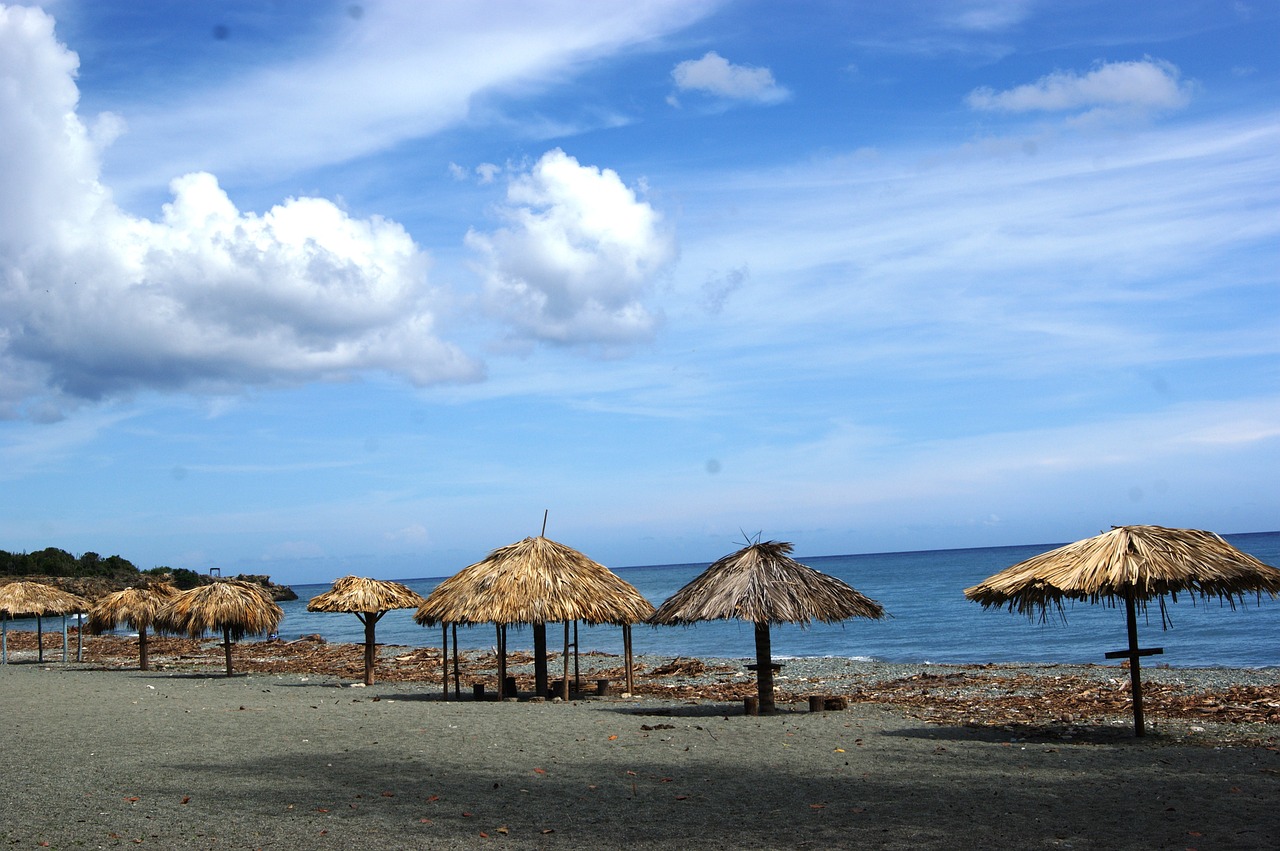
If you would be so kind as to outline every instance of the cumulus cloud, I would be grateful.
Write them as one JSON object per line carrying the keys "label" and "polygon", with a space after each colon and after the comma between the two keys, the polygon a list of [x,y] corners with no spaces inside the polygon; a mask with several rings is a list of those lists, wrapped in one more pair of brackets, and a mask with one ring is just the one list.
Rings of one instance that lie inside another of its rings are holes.
{"label": "cumulus cloud", "polygon": [[490,233],[470,232],[466,241],[482,257],[486,304],[491,312],[515,325],[521,337],[543,342],[616,346],[650,339],[659,323],[659,316],[643,303],[654,282],[676,258],[675,241],[658,212],[624,183],[615,171],[583,165],[557,148],[544,154],[528,171],[514,175],[508,186],[505,204],[498,211],[508,225]]}
{"label": "cumulus cloud", "polygon": [[679,62],[672,71],[672,78],[680,91],[698,91],[720,98],[770,104],[783,101],[790,96],[790,92],[776,82],[770,69],[733,64],[712,50],[699,59]]}
{"label": "cumulus cloud", "polygon": [[51,18],[38,9],[0,6],[0,376],[0,415],[49,417],[49,409],[149,389],[181,389],[337,377],[370,370],[387,371],[417,384],[478,378],[479,366],[434,333],[436,295],[427,283],[428,259],[399,224],[379,218],[354,219],[327,199],[291,198],[260,215],[238,210],[211,174],[191,173],[171,182],[172,199],[157,222],[131,216],[117,207],[99,177],[101,148],[120,128],[111,116],[96,120],[91,132],[77,113],[76,55],[57,42]]}
{"label": "cumulus cloud", "polygon": [[1000,92],[984,86],[968,94],[967,103],[971,108],[983,111],[1018,112],[1040,111],[1045,112],[1111,112],[1142,113],[1177,109],[1186,105],[1191,97],[1190,85],[1181,81],[1179,69],[1170,63],[1151,59],[1138,61],[1100,63],[1083,76],[1073,71],[1057,71],[1034,82]]}

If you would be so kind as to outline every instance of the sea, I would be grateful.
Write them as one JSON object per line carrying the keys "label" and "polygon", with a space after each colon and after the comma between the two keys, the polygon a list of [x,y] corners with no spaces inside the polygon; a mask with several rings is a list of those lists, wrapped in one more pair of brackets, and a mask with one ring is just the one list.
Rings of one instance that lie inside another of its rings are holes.
{"label": "sea", "polygon": [[[1103,657],[1106,652],[1127,648],[1124,606],[1066,602],[1062,616],[1052,613],[1043,621],[1003,610],[985,609],[965,599],[963,590],[1022,560],[1062,545],[1051,544],[849,555],[797,557],[802,563],[840,579],[885,606],[886,618],[879,620],[854,619],[840,624],[776,625],[771,630],[773,657],[835,657],[923,664],[1009,663],[1118,664]],[[1144,666],[1263,668],[1280,667],[1280,599],[1250,596],[1232,603],[1180,594],[1177,603],[1167,603],[1164,619],[1154,602],[1138,621],[1140,647],[1164,649],[1144,661]],[[684,627],[633,626],[633,652],[662,657],[746,658],[754,655],[754,630],[750,623],[717,620]],[[330,642],[364,642],[363,626],[354,614],[307,613],[307,601],[331,587],[327,584],[292,585],[299,599],[281,604],[285,614],[278,631],[283,640],[317,633]],[[707,563],[612,568],[657,606],[708,567]],[[388,612],[375,627],[379,644],[440,646],[442,629],[421,627],[412,620],[412,609]],[[1233,545],[1272,566],[1280,566],[1280,532],[1223,535]],[[578,650],[622,654],[621,628],[578,626]],[[458,629],[460,648],[491,649],[496,641],[492,625]],[[509,629],[508,648],[532,649],[531,629]],[[425,597],[445,577],[399,580]],[[554,648],[564,639],[559,626],[548,628],[548,644]]]}

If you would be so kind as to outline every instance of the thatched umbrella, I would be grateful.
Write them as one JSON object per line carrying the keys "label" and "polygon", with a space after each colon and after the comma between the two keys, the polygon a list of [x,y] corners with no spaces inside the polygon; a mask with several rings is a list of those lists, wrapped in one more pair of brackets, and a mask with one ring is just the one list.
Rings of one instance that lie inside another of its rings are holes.
{"label": "thatched umbrella", "polygon": [[833,623],[856,617],[879,619],[884,617],[883,606],[837,579],[791,559],[792,543],[768,541],[754,543],[720,559],[664,602],[648,622],[657,625],[686,625],[705,620],[740,619],[755,624],[758,712],[766,713],[774,711],[773,665],[771,655],[770,625],[774,623],[808,623],[813,620]]}
{"label": "thatched umbrella", "polygon": [[[653,607],[636,588],[581,552],[540,535],[493,550],[484,560],[466,567],[437,586],[413,616],[420,625],[496,623],[499,630],[499,694],[505,693],[505,631],[510,624],[530,624],[534,629],[536,693],[546,696],[546,623],[565,622],[567,637],[569,622],[580,620],[594,625],[615,624],[623,627],[628,688],[632,688],[630,624],[644,621],[653,611]],[[567,671],[568,643],[566,639],[564,694],[569,688]]]}
{"label": "thatched umbrella", "polygon": [[79,596],[47,584],[30,581],[14,581],[0,587],[0,662],[7,663],[7,620],[15,617],[36,616],[37,623],[38,660],[43,662],[42,621],[44,616],[54,614],[64,616],[64,661],[66,661],[66,644],[65,615],[73,613],[83,613],[89,609],[89,603]]}
{"label": "thatched umbrella", "polygon": [[197,639],[207,631],[222,631],[227,675],[232,676],[232,643],[250,634],[261,634],[275,630],[283,616],[283,611],[273,600],[267,590],[258,584],[236,580],[221,580],[184,591],[171,598],[158,613],[155,623],[162,630],[185,634]]}
{"label": "thatched umbrella", "polygon": [[399,609],[416,608],[424,602],[424,598],[401,583],[350,576],[335,580],[332,589],[311,599],[307,607],[307,611],[355,613],[365,627],[364,682],[368,686],[374,684],[374,672],[376,655],[375,626],[387,611]]}
{"label": "thatched umbrella", "polygon": [[158,583],[145,587],[131,587],[108,594],[95,602],[89,613],[88,629],[97,635],[115,628],[122,622],[138,632],[139,666],[142,671],[149,671],[148,644],[148,628],[152,627],[161,608],[178,593],[178,589],[169,583]]}
{"label": "thatched umbrella", "polygon": [[1139,659],[1144,656],[1163,652],[1159,649],[1139,650],[1137,638],[1136,609],[1158,598],[1163,616],[1166,593],[1175,603],[1179,592],[1223,599],[1232,605],[1246,593],[1275,597],[1280,591],[1280,571],[1235,548],[1213,532],[1139,525],[1114,527],[1106,533],[1052,550],[1011,566],[964,592],[967,598],[982,605],[1045,618],[1051,606],[1061,612],[1063,599],[1112,604],[1125,602],[1129,648],[1106,654],[1107,658],[1129,658],[1136,735],[1144,735]]}

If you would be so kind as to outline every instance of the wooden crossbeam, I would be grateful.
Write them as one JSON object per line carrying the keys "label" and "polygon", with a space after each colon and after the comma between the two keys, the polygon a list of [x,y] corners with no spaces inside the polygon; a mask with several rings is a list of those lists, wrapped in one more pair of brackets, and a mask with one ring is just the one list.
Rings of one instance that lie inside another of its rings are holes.
{"label": "wooden crossbeam", "polygon": [[1149,649],[1125,650],[1113,651],[1105,653],[1105,658],[1110,659],[1139,657],[1163,654],[1163,648],[1147,648]]}

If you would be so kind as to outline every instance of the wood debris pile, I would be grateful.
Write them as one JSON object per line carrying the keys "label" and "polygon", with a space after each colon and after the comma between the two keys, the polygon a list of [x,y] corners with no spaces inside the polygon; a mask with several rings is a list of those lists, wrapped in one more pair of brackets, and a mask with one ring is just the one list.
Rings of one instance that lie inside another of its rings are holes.
{"label": "wood debris pile", "polygon": [[[856,683],[813,676],[778,680],[778,704],[804,704],[811,695],[846,698],[851,702],[891,705],[931,723],[990,726],[1072,727],[1098,725],[1130,716],[1129,677],[1102,678],[1072,674],[1048,675],[975,665],[972,669],[941,673],[923,672],[894,679]],[[1197,690],[1186,685],[1151,681],[1144,683],[1144,707],[1149,718],[1198,723],[1280,725],[1280,685],[1235,685],[1213,690]],[[272,641],[238,643],[233,649],[236,670],[248,673],[288,673],[326,675],[356,681],[363,679],[363,645],[306,640]],[[665,699],[738,703],[755,694],[755,678],[745,671],[692,658],[679,658],[637,673],[636,694]],[[444,662],[439,648],[385,648],[377,670],[378,681],[419,682],[433,690],[440,685]],[[220,668],[224,650],[216,640],[153,636],[148,646],[155,668]],[[85,636],[84,659],[89,663],[116,669],[137,668],[137,641],[130,636]],[[497,661],[493,652],[463,651],[458,662],[460,691],[470,692],[472,683],[482,682],[493,691]],[[597,667],[602,661],[617,662],[606,654],[583,654],[582,689],[590,694],[598,678],[620,683],[626,678],[623,666]],[[10,629],[7,642],[11,652],[36,650],[35,633]],[[46,660],[63,645],[61,632],[44,635]],[[522,693],[534,689],[531,671],[512,671]],[[533,663],[531,653],[508,653],[508,669]],[[559,677],[560,667],[553,653],[552,680]],[[448,660],[451,692],[454,663]],[[74,633],[69,646],[74,655]]]}
{"label": "wood debris pile", "polygon": [[[1129,678],[1101,680],[1076,675],[1040,676],[1022,673],[1007,675],[980,675],[961,672],[942,675],[922,674],[881,682],[849,691],[849,700],[905,707],[921,718],[936,723],[964,723],[984,725],[1097,725],[1111,718],[1128,716],[1131,712]],[[1222,692],[1196,692],[1185,686],[1149,681],[1142,686],[1145,712],[1152,718],[1199,720],[1227,723],[1280,724],[1280,686],[1234,686]]]}

